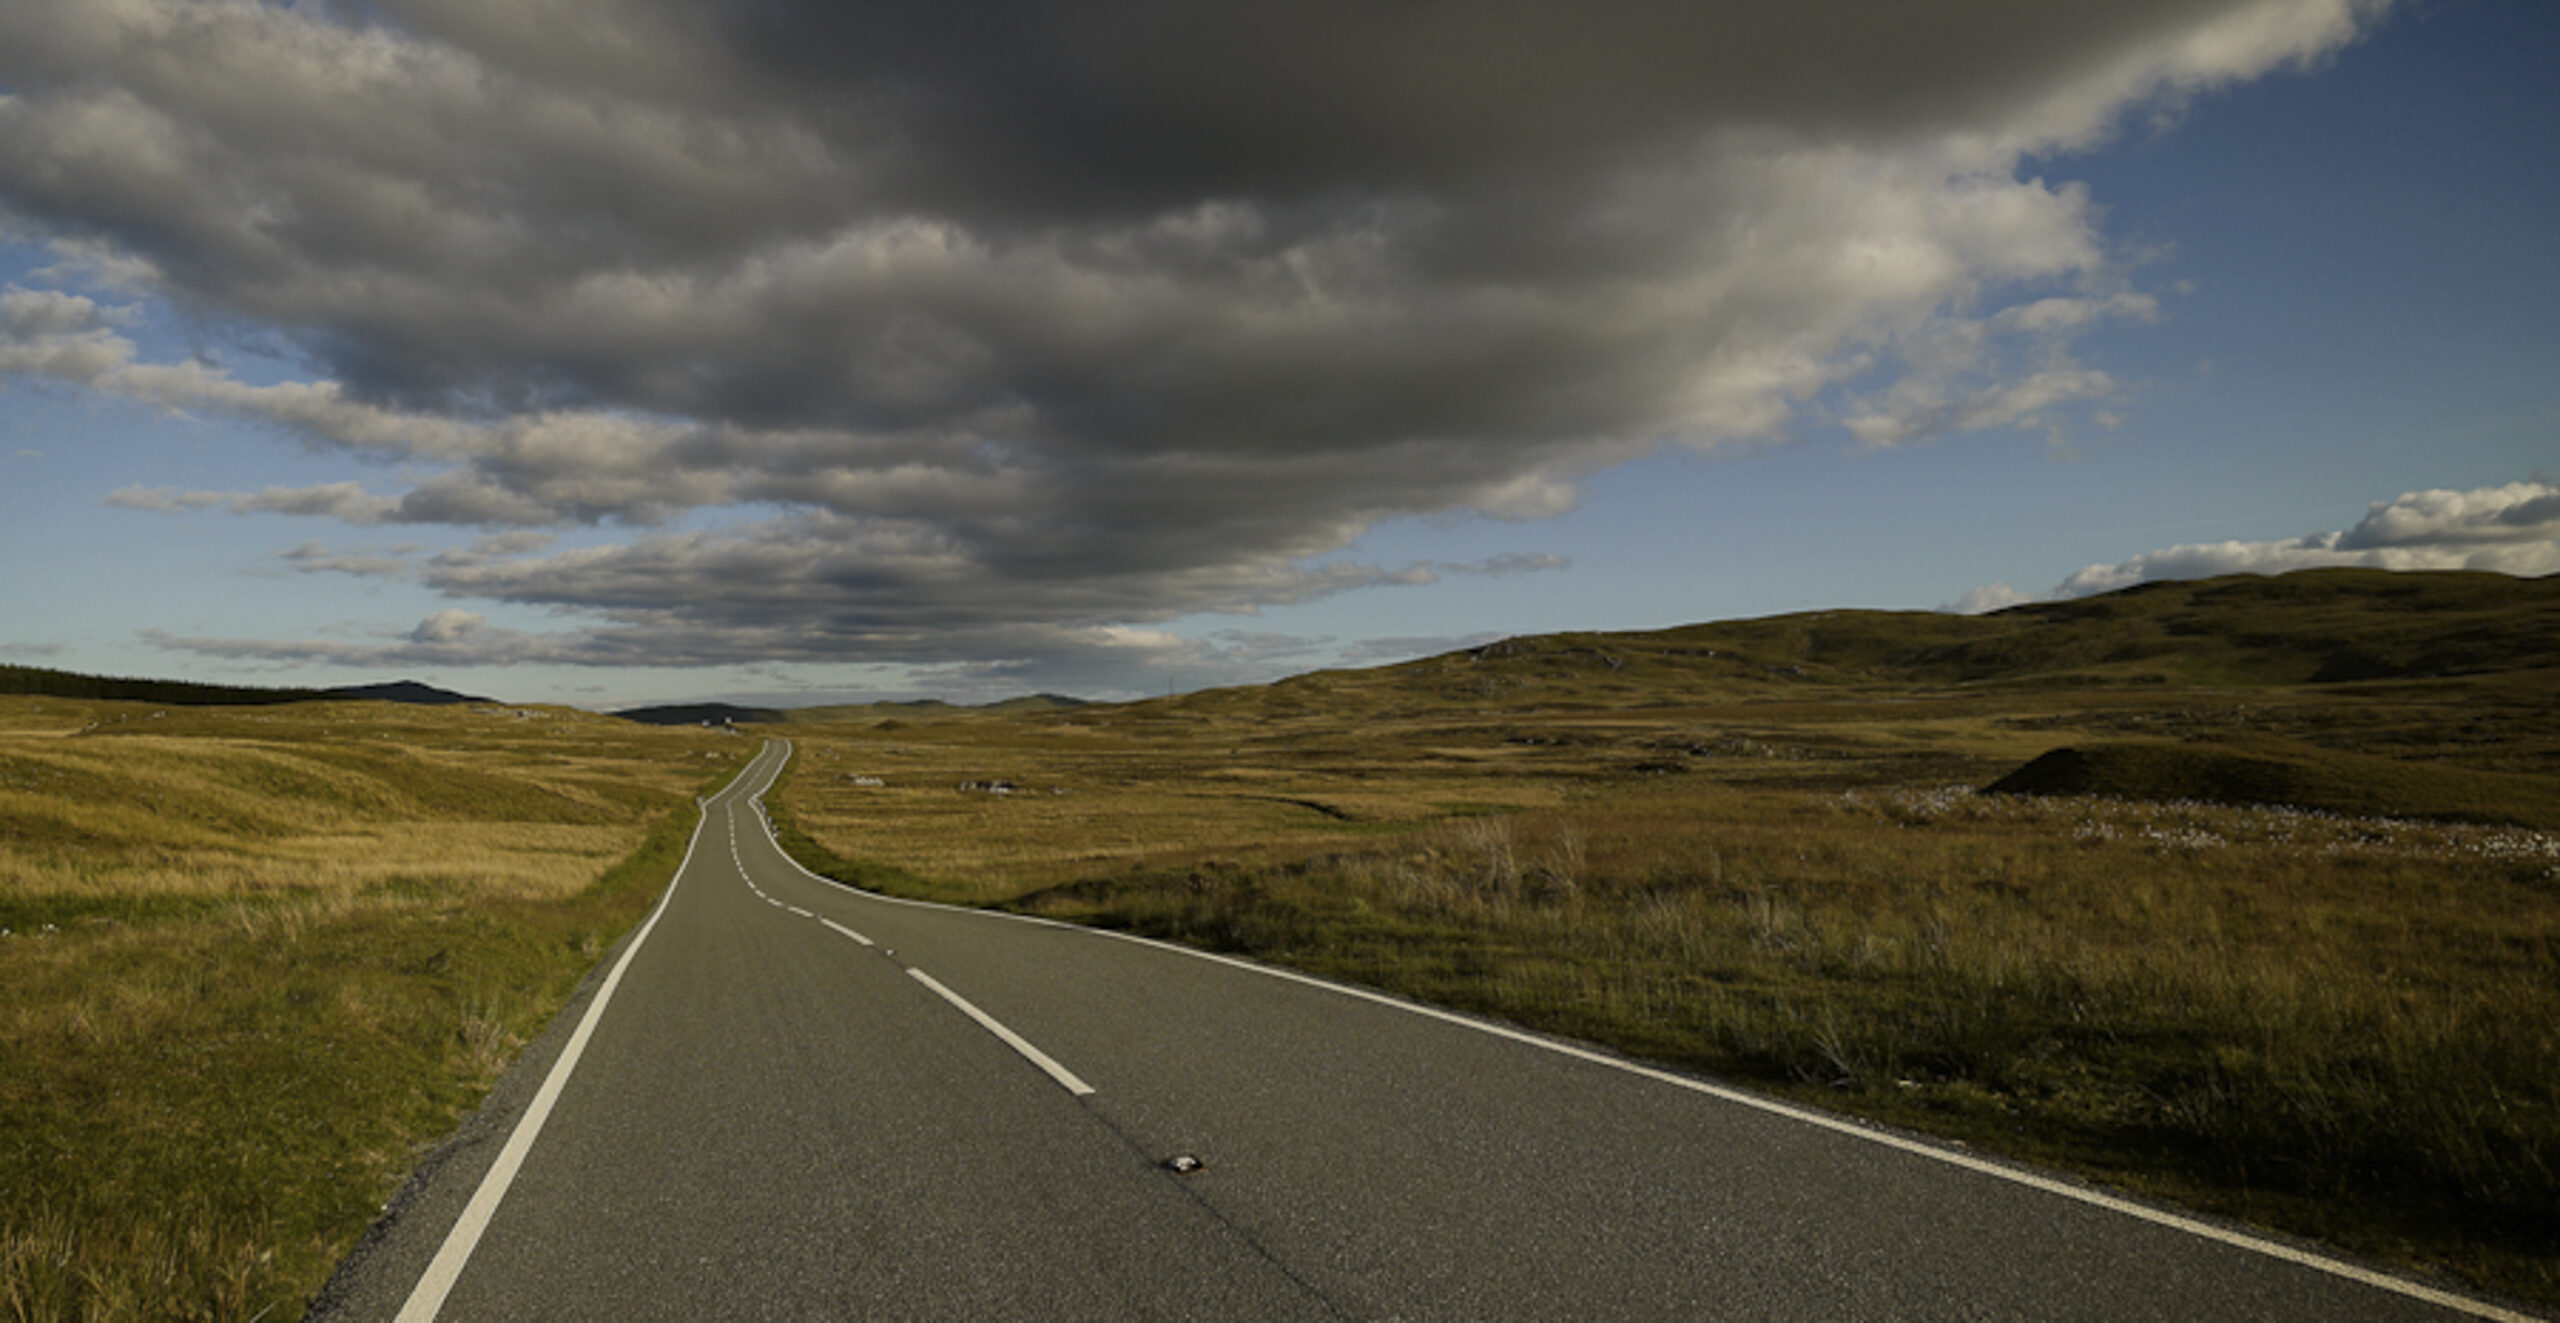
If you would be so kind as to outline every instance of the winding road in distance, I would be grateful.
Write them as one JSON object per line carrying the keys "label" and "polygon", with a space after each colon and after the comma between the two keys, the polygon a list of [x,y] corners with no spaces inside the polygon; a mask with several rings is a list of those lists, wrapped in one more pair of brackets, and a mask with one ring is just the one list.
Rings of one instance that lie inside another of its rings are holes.
{"label": "winding road in distance", "polygon": [[2528,1317],[1880,1130],[1812,1115],[1606,1055],[1288,974],[1090,930],[887,900],[810,877],[774,846],[756,803],[791,752],[775,740],[717,796],[668,897],[341,1269],[314,1316],[329,1319],[1749,1319],[2432,1320]]}

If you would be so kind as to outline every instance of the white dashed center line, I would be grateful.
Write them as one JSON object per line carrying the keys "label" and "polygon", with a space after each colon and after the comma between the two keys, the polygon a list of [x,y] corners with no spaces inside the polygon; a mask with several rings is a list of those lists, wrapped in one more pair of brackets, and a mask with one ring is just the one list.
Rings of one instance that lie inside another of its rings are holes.
{"label": "white dashed center line", "polygon": [[909,975],[936,993],[1015,1050],[1076,1096],[1092,1095],[1096,1091],[1058,1062],[965,999],[919,969],[908,968]]}
{"label": "white dashed center line", "polygon": [[[906,967],[906,972],[1044,1072],[1074,1096],[1092,1095],[1096,1090],[1053,1058],[920,969]],[[868,936],[764,891],[750,874],[737,843],[737,826],[734,815],[728,823],[732,857],[740,877],[750,891],[768,904],[799,917],[811,919],[868,949],[878,945]],[[750,799],[749,806],[756,811],[758,823],[769,833],[771,829],[760,800]]]}

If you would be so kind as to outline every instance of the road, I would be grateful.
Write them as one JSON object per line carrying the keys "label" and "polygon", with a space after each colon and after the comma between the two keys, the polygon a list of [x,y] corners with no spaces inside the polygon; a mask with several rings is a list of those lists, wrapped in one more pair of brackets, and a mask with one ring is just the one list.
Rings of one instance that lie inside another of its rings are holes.
{"label": "road", "polygon": [[2524,1317],[1888,1132],[1806,1114],[1602,1054],[1287,974],[1099,932],[871,897],[804,874],[773,845],[756,802],[789,753],[777,740],[707,806],[703,829],[667,898],[339,1272],[318,1318],[1482,1319],[1500,1318],[2390,1320]]}

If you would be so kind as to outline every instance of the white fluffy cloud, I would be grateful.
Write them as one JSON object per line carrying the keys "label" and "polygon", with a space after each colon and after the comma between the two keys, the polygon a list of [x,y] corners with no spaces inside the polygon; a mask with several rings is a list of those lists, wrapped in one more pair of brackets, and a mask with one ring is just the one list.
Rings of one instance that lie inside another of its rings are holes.
{"label": "white fluffy cloud", "polygon": [[[1533,520],[1572,508],[1579,476],[1668,444],[1707,448],[1835,425],[1871,445],[1991,428],[2066,429],[2122,393],[2071,341],[2090,326],[2151,315],[2082,187],[2044,178],[2041,164],[2204,90],[2320,58],[2350,41],[2386,0],[2096,0],[2072,5],[1931,4],[1385,6],[1334,0],[1292,6],[708,4],[685,0],[413,0],[280,6],[249,0],[23,0],[0,9],[0,220],[55,243],[59,289],[0,294],[0,375],[40,376],[173,409],[253,418],[397,478],[248,493],[129,487],[116,503],[490,530],[629,529],[621,545],[545,555],[480,552],[420,572],[459,601],[543,603],[589,622],[542,647],[718,660],[780,655],[938,663],[1112,654],[1099,633],[1415,577],[1325,560],[1381,518],[1463,510]],[[162,303],[298,350],[311,379],[253,386],[205,364],[143,362],[114,319]],[[487,628],[429,645],[502,657],[529,647]],[[722,534],[665,532],[694,511],[753,510]]]}
{"label": "white fluffy cloud", "polygon": [[2279,540],[2184,544],[2150,552],[2119,563],[2092,565],[2074,573],[2041,598],[2027,597],[2004,582],[1974,589],[1946,609],[1972,614],[2030,601],[2081,597],[2159,580],[2189,580],[2236,573],[2275,574],[2307,568],[2362,567],[2396,570],[2480,570],[2532,577],[2560,572],[2560,487],[2540,480],[2464,491],[2432,490],[2405,493],[2392,501],[2376,502],[2353,528]]}

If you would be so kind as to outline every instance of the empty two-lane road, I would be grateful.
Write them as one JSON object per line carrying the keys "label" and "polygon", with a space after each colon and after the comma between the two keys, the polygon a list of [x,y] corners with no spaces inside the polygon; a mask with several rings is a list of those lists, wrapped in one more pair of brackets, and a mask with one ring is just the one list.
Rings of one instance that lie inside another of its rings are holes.
{"label": "empty two-lane road", "polygon": [[756,802],[790,752],[776,741],[708,805],[695,848],[658,912],[334,1282],[321,1314],[337,1318],[1026,1318],[2443,1319],[2518,1316],[1886,1134],[1811,1118],[1613,1059],[1300,978],[1086,930],[874,898],[807,876],[775,848]]}

